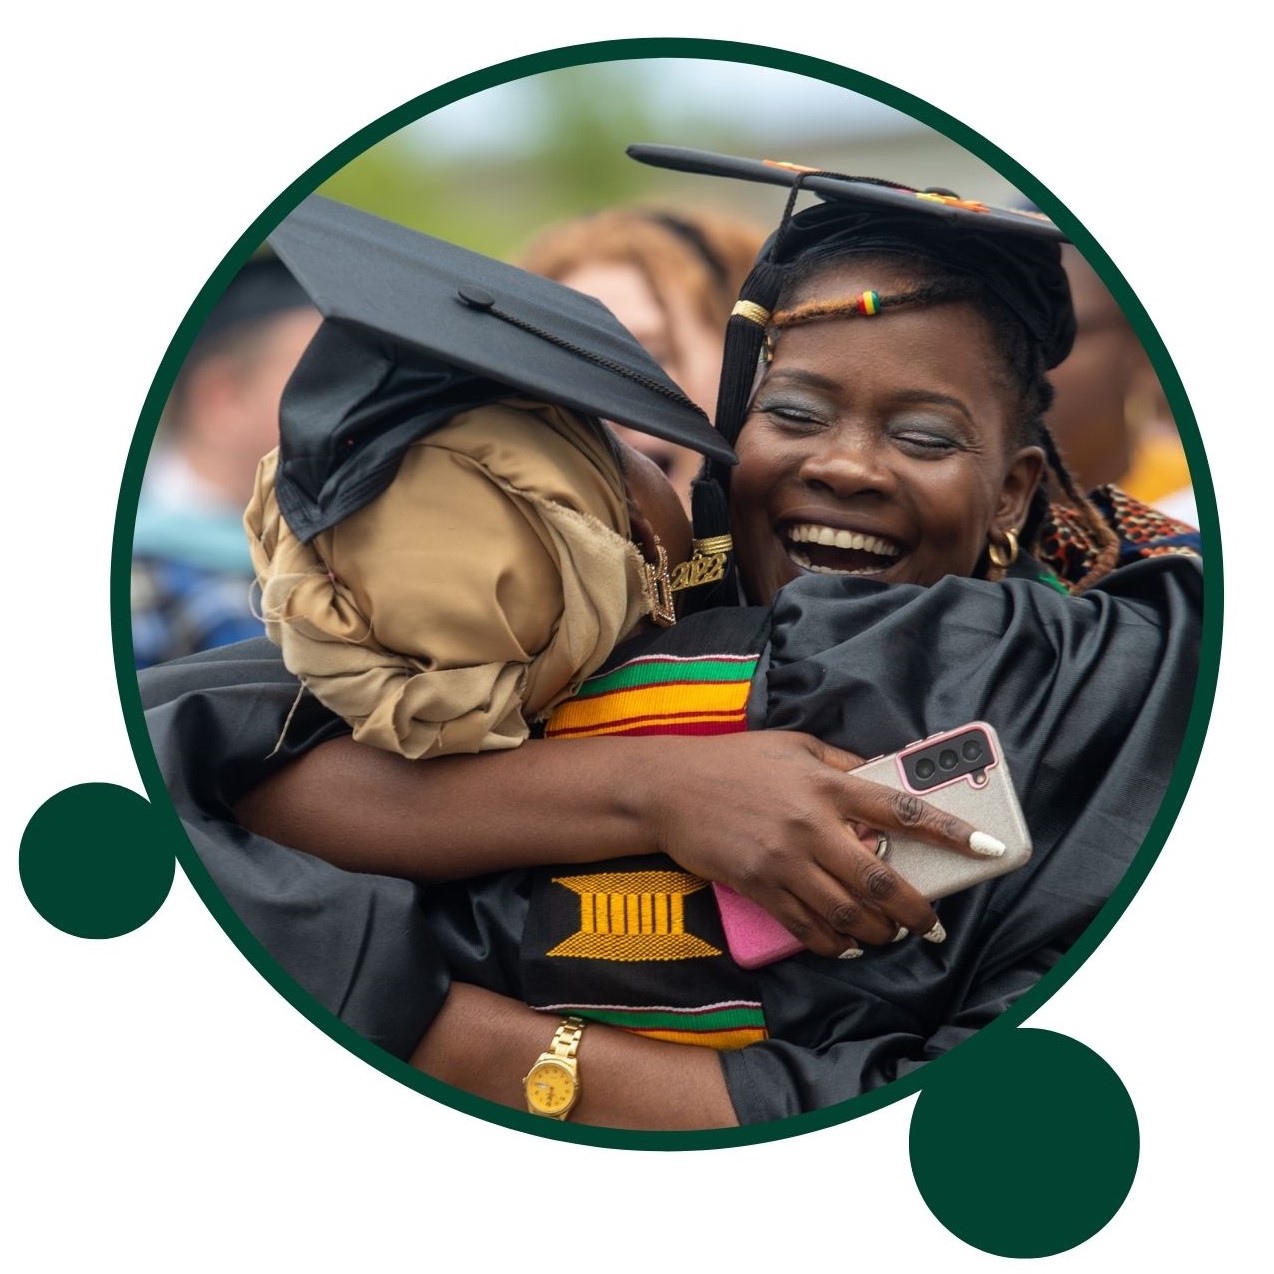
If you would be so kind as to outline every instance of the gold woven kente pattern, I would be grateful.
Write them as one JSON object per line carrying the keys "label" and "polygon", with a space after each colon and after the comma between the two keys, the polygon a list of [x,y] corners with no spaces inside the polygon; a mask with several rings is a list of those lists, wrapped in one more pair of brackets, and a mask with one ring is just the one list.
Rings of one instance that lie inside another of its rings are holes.
{"label": "gold woven kente pattern", "polygon": [[580,902],[580,929],[547,952],[547,956],[586,958],[613,961],[670,961],[721,955],[721,950],[685,929],[684,899],[707,886],[705,881],[687,872],[666,871],[608,872],[553,878],[554,882],[578,894]]}

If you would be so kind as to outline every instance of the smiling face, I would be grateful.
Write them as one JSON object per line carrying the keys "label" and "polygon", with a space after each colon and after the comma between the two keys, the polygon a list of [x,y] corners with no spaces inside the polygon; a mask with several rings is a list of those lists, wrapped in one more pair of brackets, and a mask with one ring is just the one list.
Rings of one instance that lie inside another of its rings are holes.
{"label": "smiling face", "polygon": [[[947,574],[971,575],[994,529],[1021,528],[1044,462],[1038,448],[1018,446],[1018,398],[988,320],[969,303],[945,303],[890,308],[875,316],[821,319],[783,329],[775,338],[774,355],[756,390],[737,447],[740,462],[731,475],[731,516],[740,569],[749,600],[767,603],[779,587],[805,573],[852,574],[894,583],[933,584]],[[918,282],[899,268],[860,259],[830,267],[784,298],[784,307],[845,300],[871,288],[886,296]]]}

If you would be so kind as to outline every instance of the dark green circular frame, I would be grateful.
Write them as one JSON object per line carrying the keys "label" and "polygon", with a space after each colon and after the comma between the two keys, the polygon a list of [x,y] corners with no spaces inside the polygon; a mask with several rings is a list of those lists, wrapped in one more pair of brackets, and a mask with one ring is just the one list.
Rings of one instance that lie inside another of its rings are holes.
{"label": "dark green circular frame", "polygon": [[111,585],[113,641],[121,703],[142,779],[159,817],[168,821],[179,861],[208,909],[245,956],[285,999],[337,1042],[390,1077],[453,1108],[517,1130],[581,1144],[640,1150],[697,1150],[757,1143],[797,1135],[857,1118],[917,1092],[947,1060],[946,1056],[879,1090],[815,1112],[735,1129],[688,1132],[636,1132],[558,1123],[485,1101],[428,1077],[366,1040],[313,1000],[269,956],[226,903],[185,836],[161,776],[144,723],[131,646],[128,586],[132,538],[142,477],[163,406],[191,343],[218,297],[254,250],[302,199],[366,149],[423,116],[478,92],[535,74],[586,64],[653,58],[694,58],[765,66],[838,85],[902,111],[959,144],[1000,173],[1054,219],[1093,266],[1128,316],[1160,379],[1179,428],[1190,468],[1209,565],[1200,669],[1186,734],[1165,797],[1141,848],[1117,889],[1069,952],[1035,987],[959,1049],[962,1060],[1028,1018],[1068,980],[1112,929],[1150,871],[1178,815],[1198,761],[1214,697],[1219,664],[1223,597],[1219,527],[1214,490],[1197,426],[1179,376],[1151,320],[1110,258],[1057,198],[1029,172],[977,132],[927,102],[875,78],[820,59],[763,46],[714,40],[643,38],[576,45],[514,59],[459,78],[411,100],[356,132],[289,184],[245,230],[208,279],[176,331],[148,392],[125,466],[114,529]]}

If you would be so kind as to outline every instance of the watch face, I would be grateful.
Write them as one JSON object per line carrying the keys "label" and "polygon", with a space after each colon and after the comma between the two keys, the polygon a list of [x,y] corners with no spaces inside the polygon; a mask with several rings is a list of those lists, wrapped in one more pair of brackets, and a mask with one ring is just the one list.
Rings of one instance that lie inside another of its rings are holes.
{"label": "watch face", "polygon": [[525,1091],[529,1106],[539,1113],[558,1117],[565,1113],[573,1103],[577,1089],[575,1078],[571,1070],[560,1062],[547,1060],[536,1063],[525,1079]]}

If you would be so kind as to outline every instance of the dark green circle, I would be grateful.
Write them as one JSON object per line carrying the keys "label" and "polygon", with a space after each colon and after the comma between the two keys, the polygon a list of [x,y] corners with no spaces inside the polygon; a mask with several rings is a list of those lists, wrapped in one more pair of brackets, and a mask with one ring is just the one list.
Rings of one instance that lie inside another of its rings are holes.
{"label": "dark green circle", "polygon": [[989,1253],[1014,1258],[1051,1256],[1091,1239],[1115,1214],[1130,1190],[1139,1158],[1139,1127],[1133,1103],[1118,1075],[1098,1054],[1072,1038],[1044,1030],[1024,1029],[981,1037],[950,1054],[944,1067],[934,1069],[916,1104],[910,1130],[910,1157],[916,1184],[935,1217],[960,1240]]}
{"label": "dark green circle", "polygon": [[146,799],[128,789],[105,783],[90,783],[67,788],[47,800],[29,820],[20,844],[19,869],[22,885],[33,907],[49,924],[81,938],[114,938],[140,927],[156,913],[169,892],[175,874],[176,858],[171,833]]}

